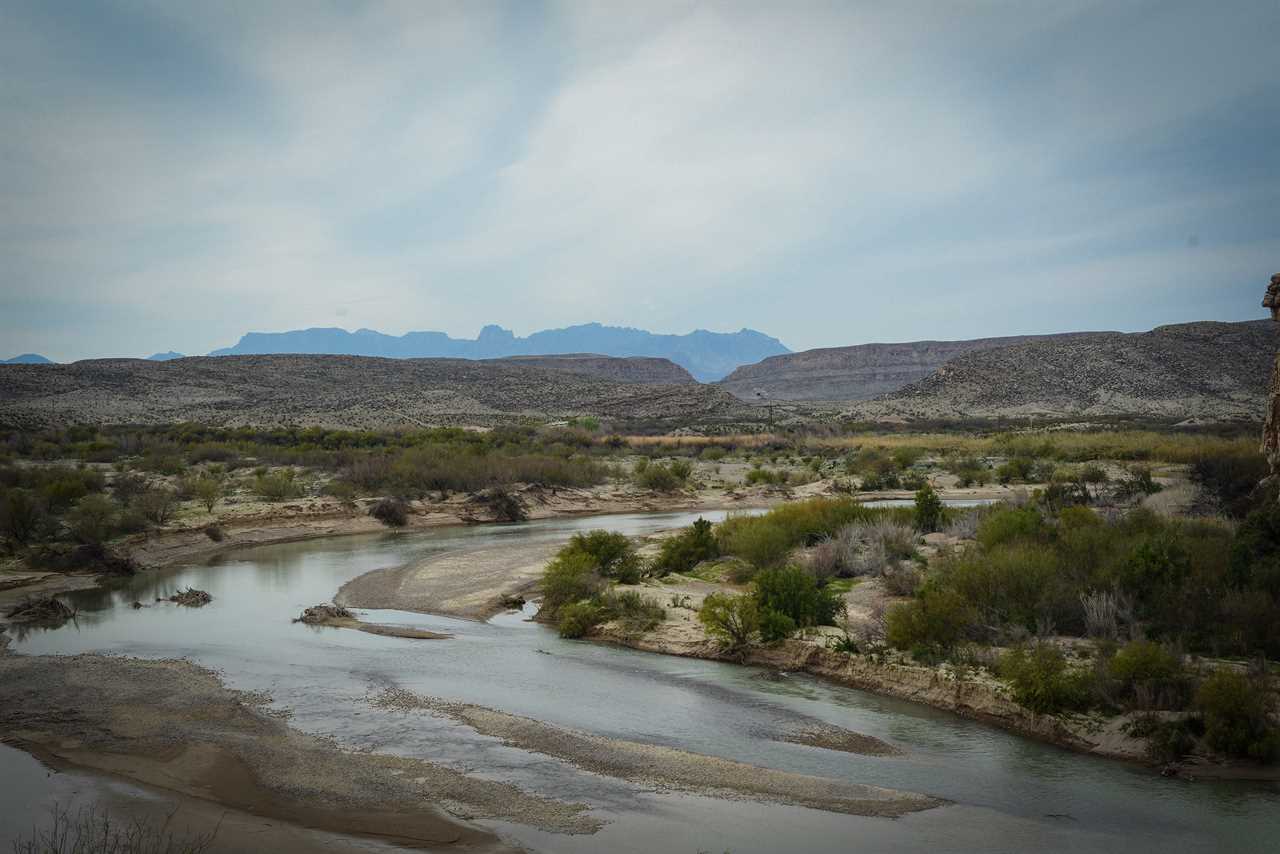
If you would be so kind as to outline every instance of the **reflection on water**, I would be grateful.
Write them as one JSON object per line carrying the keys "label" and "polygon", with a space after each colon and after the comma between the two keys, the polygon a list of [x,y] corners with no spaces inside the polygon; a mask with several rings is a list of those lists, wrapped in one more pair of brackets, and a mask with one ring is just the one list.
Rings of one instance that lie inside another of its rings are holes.
{"label": "reflection on water", "polygon": [[[15,642],[18,653],[114,652],[150,657],[184,656],[220,671],[231,687],[264,690],[306,731],[331,734],[347,745],[431,759],[561,798],[591,802],[611,824],[594,837],[558,837],[507,824],[498,826],[534,850],[647,852],[652,850],[749,852],[846,850],[852,838],[867,850],[900,850],[1185,851],[1266,850],[1280,832],[1280,791],[1275,786],[1211,784],[1164,780],[1125,765],[1076,755],[1019,738],[947,714],[793,675],[768,681],[752,669],[564,640],[512,613],[485,623],[394,611],[366,611],[368,619],[449,632],[453,640],[424,642],[291,624],[303,607],[329,600],[342,583],[366,571],[469,545],[559,540],[578,530],[604,527],[636,534],[690,522],[696,514],[631,515],[354,537],[244,549],[215,561],[127,579],[111,590],[86,591],[71,597],[82,610],[76,622],[52,631],[32,631]],[[955,805],[894,821],[827,814],[804,809],[645,792],[630,785],[579,772],[558,761],[511,748],[448,721],[371,709],[365,697],[391,684],[424,694],[471,702],[602,735],[661,744],[802,773],[925,792],[953,801]],[[901,757],[861,757],[772,740],[779,734],[816,721],[844,726],[897,744],[907,752]],[[188,585],[211,592],[214,602],[194,611],[156,600]]]}

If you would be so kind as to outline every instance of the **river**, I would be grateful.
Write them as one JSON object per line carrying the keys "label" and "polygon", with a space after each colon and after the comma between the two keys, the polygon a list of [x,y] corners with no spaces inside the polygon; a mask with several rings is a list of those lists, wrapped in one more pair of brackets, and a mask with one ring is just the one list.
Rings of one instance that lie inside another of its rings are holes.
{"label": "river", "polygon": [[[364,611],[365,620],[449,632],[452,640],[416,641],[290,623],[304,607],[329,600],[343,583],[368,571],[459,548],[565,539],[574,531],[601,527],[637,535],[723,513],[622,515],[342,538],[243,549],[203,563],[141,574],[117,589],[84,591],[68,596],[81,610],[76,621],[54,630],[32,630],[14,639],[16,654],[112,653],[152,658],[184,657],[219,671],[230,688],[266,691],[303,731],[332,735],[344,746],[420,757],[566,800],[585,800],[608,825],[594,836],[562,836],[502,822],[481,822],[531,850],[550,852],[813,852],[852,849],[874,851],[1271,851],[1280,835],[1280,785],[1167,780],[1121,763],[1069,753],[950,715],[797,675],[768,680],[751,668],[640,652],[560,638],[514,612],[484,623],[395,611]],[[584,772],[551,758],[511,748],[448,720],[374,709],[367,698],[387,686],[485,706],[600,735],[669,746],[789,771],[936,795],[953,803],[898,819],[864,818],[794,807],[655,791]],[[0,824],[13,829],[37,802],[57,794],[56,778],[32,772],[30,758],[6,748],[0,754],[0,775],[23,783],[0,788]],[[818,720],[871,735],[903,748],[901,757],[865,757],[770,740],[773,735]],[[214,602],[198,611],[169,605],[133,609],[188,586],[210,591]]]}

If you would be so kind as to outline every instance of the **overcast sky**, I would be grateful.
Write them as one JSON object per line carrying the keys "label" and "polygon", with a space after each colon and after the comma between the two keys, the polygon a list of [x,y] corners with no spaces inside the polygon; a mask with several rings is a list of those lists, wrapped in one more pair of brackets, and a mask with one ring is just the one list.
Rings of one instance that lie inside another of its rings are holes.
{"label": "overcast sky", "polygon": [[1280,2],[850,2],[842,3],[476,2],[10,2],[0,0],[0,356],[35,350],[58,360],[170,350],[202,354],[247,332],[316,326],[368,327],[391,333],[428,329],[471,338],[487,322],[523,333],[592,320],[664,331],[760,329],[795,349],[882,341],[1095,329],[1136,330],[1187,319],[1256,319],[1268,278],[1280,265]]}

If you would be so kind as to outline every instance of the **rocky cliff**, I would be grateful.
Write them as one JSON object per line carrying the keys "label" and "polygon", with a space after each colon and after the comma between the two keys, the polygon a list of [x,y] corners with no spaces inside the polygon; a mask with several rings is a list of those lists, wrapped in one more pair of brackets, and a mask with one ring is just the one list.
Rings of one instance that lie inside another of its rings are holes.
{"label": "rocky cliff", "polygon": [[869,418],[919,418],[1140,415],[1148,417],[1261,420],[1267,407],[1267,379],[1275,352],[1275,335],[1269,321],[1233,323],[1201,322],[1166,326],[1144,333],[1102,333],[1035,340],[958,356],[926,378],[898,391],[852,407],[851,415]]}
{"label": "rocky cliff", "polygon": [[[1277,352],[1271,372],[1266,417],[1263,436],[1262,452],[1266,456],[1273,478],[1280,473],[1280,352]],[[1270,311],[1272,322],[1280,322],[1280,272],[1272,276],[1262,305]]]}

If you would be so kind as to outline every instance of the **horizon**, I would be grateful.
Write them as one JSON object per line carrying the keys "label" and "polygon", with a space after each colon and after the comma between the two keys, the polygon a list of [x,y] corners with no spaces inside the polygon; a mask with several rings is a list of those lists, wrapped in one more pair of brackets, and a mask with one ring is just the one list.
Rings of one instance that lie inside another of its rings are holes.
{"label": "horizon", "polygon": [[[238,337],[234,343],[201,352],[186,352],[172,348],[141,354],[99,354],[82,356],[74,359],[59,359],[45,352],[30,350],[10,355],[0,352],[0,361],[30,356],[47,358],[57,365],[99,359],[147,359],[152,356],[176,353],[181,357],[213,357],[218,350],[231,349],[250,335],[275,335],[300,332],[339,331],[353,336],[363,332],[400,339],[413,334],[444,334],[454,341],[477,341],[484,329],[493,327],[513,334],[517,340],[523,340],[537,333],[562,331],[591,326],[641,332],[651,335],[681,337],[701,332],[719,335],[754,333],[778,342],[792,354],[818,350],[841,349],[860,346],[887,346],[933,342],[947,342],[973,340],[961,338],[927,337],[910,340],[871,340],[845,344],[800,349],[789,347],[787,343],[763,330],[745,327],[735,330],[717,330],[700,327],[684,332],[665,332],[635,327],[588,321],[582,323],[532,330],[524,335],[500,324],[486,324],[476,331],[476,337],[457,336],[445,330],[413,329],[397,335],[363,327],[352,329],[339,326],[321,326],[282,330],[249,330]],[[1201,322],[1244,323],[1267,320],[1265,316],[1221,321],[1213,318],[1178,321],[1137,329],[1102,328],[1023,332],[977,337],[986,338],[1004,338],[1106,333],[1141,334],[1162,327]],[[414,358],[474,358],[474,357],[441,357],[412,357]],[[556,351],[541,355],[570,355]],[[406,358],[392,356],[383,358]]]}
{"label": "horizon", "polygon": [[950,340],[1103,328],[1132,332],[1174,322],[1251,319],[1280,250],[1273,212],[1280,207],[1280,62],[1268,37],[1280,24],[1275,3],[1239,2],[1230,15],[1193,3],[930,6],[698,4],[397,4],[174,7],[149,2],[35,3],[5,0],[6,26],[0,37],[7,136],[0,144],[0,248],[8,262],[0,297],[0,350],[69,360],[106,354],[213,351],[254,328],[365,327],[396,335],[425,328],[456,333],[518,316],[520,334],[586,320],[653,330],[757,328],[797,351],[877,341]]}

